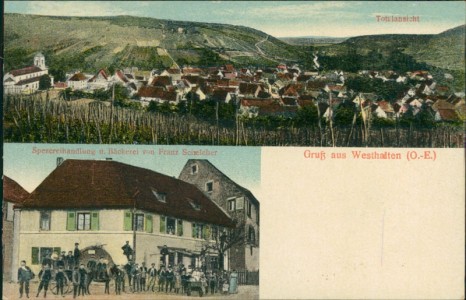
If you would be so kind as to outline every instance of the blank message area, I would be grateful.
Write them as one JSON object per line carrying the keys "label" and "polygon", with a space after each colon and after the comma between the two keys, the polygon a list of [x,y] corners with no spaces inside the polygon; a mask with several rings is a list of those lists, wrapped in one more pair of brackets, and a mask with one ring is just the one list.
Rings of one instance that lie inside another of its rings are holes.
{"label": "blank message area", "polygon": [[463,297],[464,259],[464,160],[462,149],[436,149],[436,160],[408,160],[405,149],[397,149],[403,160],[354,159],[350,156],[353,149],[338,149],[346,154],[347,159],[330,159],[333,149],[324,149],[326,160],[306,158],[305,148],[263,148],[261,168],[261,224],[260,297],[264,299],[299,298],[303,299],[322,298],[436,299],[441,298],[455,299]]}

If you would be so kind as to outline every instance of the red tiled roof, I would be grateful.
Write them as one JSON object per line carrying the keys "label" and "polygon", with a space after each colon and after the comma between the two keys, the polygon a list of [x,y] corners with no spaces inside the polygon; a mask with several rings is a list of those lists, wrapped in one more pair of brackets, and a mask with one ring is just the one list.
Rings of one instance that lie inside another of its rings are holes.
{"label": "red tiled roof", "polygon": [[5,201],[19,204],[19,203],[23,202],[23,200],[29,196],[29,193],[15,181],[7,176],[3,176],[3,200]]}
{"label": "red tiled roof", "polygon": [[25,75],[33,73],[40,72],[42,71],[42,69],[36,66],[30,66],[28,67],[16,70],[13,70],[8,73],[12,74],[14,76],[18,76]]}
{"label": "red tiled roof", "polygon": [[54,85],[55,88],[67,88],[67,86],[68,86],[66,82],[55,82]]}
{"label": "red tiled roof", "polygon": [[[47,177],[30,195],[22,204],[23,209],[130,209],[134,207],[142,210],[174,217],[224,226],[232,226],[232,220],[195,186],[179,179],[146,169],[114,161],[72,160],[66,160],[53,171]],[[157,199],[153,192],[164,193],[167,201],[162,202]],[[200,205],[200,210],[193,209],[190,202]]]}
{"label": "red tiled roof", "polygon": [[293,106],[297,104],[296,98],[283,97],[282,99],[281,97],[281,101],[282,101],[284,105]]}
{"label": "red tiled roof", "polygon": [[85,75],[82,73],[77,73],[75,74],[68,79],[68,81],[83,81],[87,79]]}
{"label": "red tiled roof", "polygon": [[17,86],[18,86],[31,83],[36,82],[38,82],[40,79],[40,77],[32,77],[34,78],[25,79],[20,81],[15,84]]}
{"label": "red tiled roof", "polygon": [[152,80],[151,85],[156,86],[161,86],[165,87],[171,85],[172,85],[172,81],[170,77],[168,76],[157,76]]}
{"label": "red tiled roof", "polygon": [[241,106],[253,106],[258,107],[270,105],[276,101],[273,99],[260,99],[254,98],[256,99],[250,99],[244,98],[242,99],[241,100]]}
{"label": "red tiled roof", "polygon": [[317,90],[324,89],[326,85],[326,82],[322,81],[308,81],[306,85],[307,88],[312,90],[313,89]]}
{"label": "red tiled roof", "polygon": [[116,74],[124,83],[128,83],[129,81],[127,77],[125,76],[121,70],[117,70],[116,73]]}
{"label": "red tiled roof", "polygon": [[260,86],[258,84],[241,82],[239,86],[239,90],[241,94],[255,94]]}
{"label": "red tiled roof", "polygon": [[228,64],[224,66],[224,69],[228,72],[234,72],[235,70],[234,66],[230,64]]}
{"label": "red tiled roof", "polygon": [[394,111],[394,110],[391,104],[387,101],[380,101],[377,103],[380,108],[385,112],[393,113]]}
{"label": "red tiled roof", "polygon": [[438,112],[440,116],[441,120],[446,121],[455,121],[459,120],[457,112],[453,109],[438,109]]}
{"label": "red tiled roof", "polygon": [[102,69],[100,69],[96,75],[92,77],[92,78],[88,81],[93,82],[96,80],[99,75],[103,77],[106,80],[108,80],[108,76],[104,70]]}

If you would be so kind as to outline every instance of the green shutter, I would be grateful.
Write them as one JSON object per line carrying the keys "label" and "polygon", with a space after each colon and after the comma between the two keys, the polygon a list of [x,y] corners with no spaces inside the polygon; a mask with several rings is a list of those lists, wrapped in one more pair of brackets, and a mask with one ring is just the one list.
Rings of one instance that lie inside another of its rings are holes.
{"label": "green shutter", "polygon": [[67,229],[68,231],[72,231],[76,230],[76,216],[75,212],[68,212],[67,215]]}
{"label": "green shutter", "polygon": [[131,231],[132,229],[132,213],[129,211],[125,211],[124,214],[124,230],[127,231]]}
{"label": "green shutter", "polygon": [[177,229],[177,235],[179,236],[183,236],[183,222],[182,220],[178,220]]}
{"label": "green shutter", "polygon": [[160,216],[160,233],[166,233],[165,224],[166,223],[165,218],[166,220],[165,216]]}
{"label": "green shutter", "polygon": [[205,228],[205,234],[204,239],[209,240],[211,239],[211,227],[210,225],[206,225]]}
{"label": "green shutter", "polygon": [[198,237],[196,235],[196,224],[194,223],[192,223],[192,237],[194,238]]}
{"label": "green shutter", "polygon": [[31,263],[32,265],[36,265],[40,263],[39,260],[39,248],[37,247],[32,247],[32,252]]}
{"label": "green shutter", "polygon": [[91,212],[91,229],[92,231],[96,231],[99,230],[99,212]]}
{"label": "green shutter", "polygon": [[153,232],[153,220],[152,215],[148,214],[145,217],[145,224],[146,232],[151,233]]}

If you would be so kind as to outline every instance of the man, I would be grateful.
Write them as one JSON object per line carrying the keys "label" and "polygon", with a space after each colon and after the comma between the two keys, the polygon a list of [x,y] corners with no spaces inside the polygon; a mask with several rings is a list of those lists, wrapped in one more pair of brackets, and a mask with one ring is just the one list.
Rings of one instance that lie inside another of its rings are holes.
{"label": "man", "polygon": [[21,262],[21,266],[18,270],[18,282],[20,286],[19,290],[20,294],[20,298],[22,298],[23,294],[24,289],[26,293],[26,297],[29,298],[29,281],[34,278],[34,274],[31,269],[27,266],[26,267],[26,262],[27,261],[23,260]]}
{"label": "man", "polygon": [[81,277],[80,272],[77,266],[75,266],[73,270],[72,276],[73,290],[73,298],[76,298],[80,285]]}
{"label": "man", "polygon": [[66,256],[66,252],[64,251],[62,251],[58,259],[57,264],[56,263],[58,270],[61,266],[64,270],[65,266]]}
{"label": "man", "polygon": [[78,296],[82,294],[84,296],[87,290],[87,278],[88,276],[86,271],[84,267],[84,264],[80,264],[79,271],[80,274],[79,279],[80,279],[79,281]]}
{"label": "man", "polygon": [[60,266],[55,276],[55,278],[57,289],[57,295],[61,294],[62,296],[63,298],[64,296],[64,286],[67,281],[67,278],[64,272],[64,270],[63,266]]}
{"label": "man", "polygon": [[75,265],[74,262],[74,258],[73,251],[69,251],[67,255],[65,260],[66,262],[66,266],[68,270],[74,270]]}
{"label": "man", "polygon": [[147,267],[146,267],[144,262],[142,262],[140,269],[140,288],[142,291],[146,291],[146,283],[147,271]]}
{"label": "man", "polygon": [[129,246],[129,241],[126,241],[126,244],[122,247],[123,253],[127,258],[128,262],[131,260],[131,256],[133,253],[133,251],[130,245]]}
{"label": "man", "polygon": [[155,263],[152,263],[150,268],[148,270],[148,275],[149,279],[147,289],[153,291],[151,292],[155,292],[155,284],[157,273],[157,271],[155,267]]}
{"label": "man", "polygon": [[163,266],[162,264],[159,270],[158,277],[159,277],[158,284],[158,292],[163,291],[163,290],[165,283],[166,273],[164,264]]}
{"label": "man", "polygon": [[43,264],[42,269],[39,273],[39,277],[40,281],[36,297],[38,297],[42,289],[44,289],[44,298],[46,297],[50,280],[51,280],[52,276],[51,272],[50,267],[49,265],[44,265]]}
{"label": "man", "polygon": [[104,275],[107,271],[107,266],[106,262],[105,262],[103,257],[101,256],[98,263],[97,264],[97,270],[98,278],[102,280],[104,276]]}
{"label": "man", "polygon": [[174,287],[174,273],[171,265],[169,265],[168,269],[165,274],[166,280],[166,286],[165,290],[167,294],[169,288],[170,293]]}
{"label": "man", "polygon": [[77,267],[79,264],[81,254],[79,248],[79,243],[75,243],[74,256],[74,262]]}
{"label": "man", "polygon": [[50,251],[46,252],[45,258],[44,256],[41,263],[43,265],[41,266],[48,265],[50,269],[51,265],[52,267],[53,261],[54,260],[52,260]]}

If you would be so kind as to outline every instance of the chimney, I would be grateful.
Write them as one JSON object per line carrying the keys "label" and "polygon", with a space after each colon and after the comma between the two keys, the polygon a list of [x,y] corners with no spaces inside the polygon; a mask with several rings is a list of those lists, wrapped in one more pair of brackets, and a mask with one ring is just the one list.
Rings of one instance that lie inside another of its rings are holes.
{"label": "chimney", "polygon": [[58,167],[64,162],[64,158],[62,157],[57,157],[56,164],[57,168]]}

